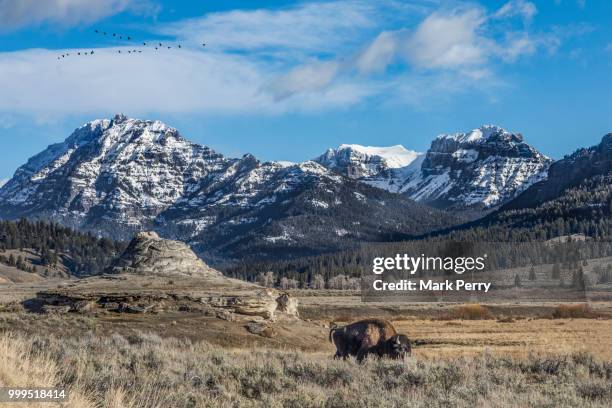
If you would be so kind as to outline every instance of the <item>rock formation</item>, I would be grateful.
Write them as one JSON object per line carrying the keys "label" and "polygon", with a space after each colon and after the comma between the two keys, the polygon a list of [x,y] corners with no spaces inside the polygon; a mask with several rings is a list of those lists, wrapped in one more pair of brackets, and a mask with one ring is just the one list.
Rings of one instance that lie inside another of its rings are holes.
{"label": "rock formation", "polygon": [[91,277],[64,284],[56,289],[39,292],[36,299],[28,303],[37,306],[31,308],[47,313],[65,313],[69,312],[84,313],[108,312],[121,313],[162,313],[171,311],[186,312],[200,312],[232,322],[247,319],[257,319],[269,322],[285,318],[298,319],[297,300],[284,292],[243,281],[226,277],[220,272],[210,267],[197,257],[187,245],[181,242],[163,239],[153,232],[141,232],[136,235],[119,259],[107,271],[107,275]]}
{"label": "rock formation", "polygon": [[127,273],[141,275],[208,277],[215,278],[222,277],[221,273],[209,267],[184,243],[177,241],[162,239],[154,232],[141,232],[136,235],[122,255],[106,272],[111,273]]}

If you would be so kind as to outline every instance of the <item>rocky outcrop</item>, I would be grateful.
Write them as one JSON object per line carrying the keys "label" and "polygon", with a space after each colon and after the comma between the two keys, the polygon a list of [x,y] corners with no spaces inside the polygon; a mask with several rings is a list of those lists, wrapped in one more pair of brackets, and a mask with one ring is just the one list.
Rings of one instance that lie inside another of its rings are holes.
{"label": "rocky outcrop", "polygon": [[27,302],[32,308],[45,313],[134,313],[199,312],[232,322],[248,319],[271,321],[284,318],[299,318],[297,300],[285,292],[226,277],[200,260],[186,244],[176,241],[162,239],[155,232],[140,232],[131,242],[123,254],[108,270],[109,274],[87,278],[65,284],[55,289],[38,293],[36,298]]}
{"label": "rocky outcrop", "polygon": [[106,272],[111,273],[127,273],[141,275],[177,276],[220,277],[221,273],[209,267],[184,243],[177,241],[162,239],[154,232],[141,232],[136,235],[122,255]]}
{"label": "rocky outcrop", "polygon": [[[299,319],[297,300],[286,293],[267,288],[261,288],[255,285],[250,290],[238,289],[225,288],[221,289],[210,288],[210,281],[189,279],[185,284],[190,287],[188,292],[182,287],[174,289],[158,287],[145,290],[131,290],[130,285],[144,287],[147,283],[144,277],[126,275],[122,281],[129,289],[123,290],[113,282],[96,277],[75,283],[68,287],[41,292],[37,294],[36,302],[29,302],[36,305],[36,311],[47,313],[135,313],[139,314],[173,312],[200,312],[229,321],[238,321],[255,318],[266,321],[275,321],[279,319]],[[207,293],[202,293],[199,291],[208,286]]]}

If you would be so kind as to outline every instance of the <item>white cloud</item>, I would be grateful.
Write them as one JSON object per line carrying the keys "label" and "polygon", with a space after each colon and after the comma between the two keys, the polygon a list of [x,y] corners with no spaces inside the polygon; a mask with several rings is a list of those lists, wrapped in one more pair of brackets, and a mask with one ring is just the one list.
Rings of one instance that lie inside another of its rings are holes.
{"label": "white cloud", "polygon": [[507,61],[514,61],[518,58],[524,55],[530,55],[536,52],[537,48],[537,44],[526,34],[521,34],[508,39],[504,47],[499,47],[497,51],[501,58]]}
{"label": "white cloud", "polygon": [[518,16],[523,18],[527,22],[531,21],[537,13],[537,7],[531,2],[524,0],[511,0],[505,4],[493,15],[497,18],[508,18]]}
{"label": "white cloud", "polygon": [[0,187],[1,187],[9,181],[9,179],[0,179]]}
{"label": "white cloud", "polygon": [[29,0],[0,0],[0,31],[9,31],[21,28],[25,26],[39,24],[47,22],[68,26],[84,23],[89,23],[128,10],[144,14],[155,13],[158,6],[146,0]]}
{"label": "white cloud", "polygon": [[517,33],[509,33],[506,37],[505,41],[499,44],[494,51],[496,55],[506,62],[514,62],[519,58],[536,54],[536,52],[541,51],[547,52],[551,54],[555,53],[561,44],[561,39],[557,36],[552,34],[544,35],[535,35],[533,36],[526,32],[521,32]]}
{"label": "white cloud", "polygon": [[[491,15],[479,7],[469,6],[424,12],[424,8],[392,2],[347,1],[304,4],[279,10],[230,11],[208,14],[200,18],[155,27],[155,34],[163,34],[183,44],[182,50],[155,51],[146,48],[142,54],[126,55],[125,48],[98,48],[93,56],[75,56],[76,50],[47,50],[37,49],[0,53],[0,116],[31,114],[46,119],[69,114],[91,114],[96,116],[121,111],[134,115],[165,113],[210,113],[311,111],[349,106],[382,95],[392,101],[399,92],[415,95],[446,91],[434,86],[415,86],[415,81],[425,78],[426,83],[435,83],[435,77],[453,78],[459,90],[495,83],[495,63],[511,63],[521,57],[531,55],[543,48],[554,49],[554,38],[531,33],[524,27],[517,31],[504,24],[503,31],[495,31],[501,9]],[[402,64],[401,72],[387,72],[386,68],[396,61]],[[57,61],[57,55],[67,52],[72,56]],[[125,5],[128,0],[113,0]],[[397,85],[404,80],[407,86]],[[430,6],[438,3],[426,1]]]}
{"label": "white cloud", "polygon": [[268,87],[272,92],[276,100],[281,100],[296,94],[319,91],[327,87],[332,82],[338,71],[339,63],[333,62],[316,62],[296,67],[287,73],[275,79]]}
{"label": "white cloud", "polygon": [[397,40],[395,34],[390,32],[383,32],[377,36],[375,40],[366,47],[358,56],[356,62],[356,66],[359,72],[365,74],[369,74],[375,72],[381,72],[389,65],[394,58],[397,51]]}
{"label": "white cloud", "polygon": [[485,23],[486,18],[482,10],[475,8],[455,11],[450,14],[433,13],[422,22],[413,34],[408,37],[405,46],[405,50],[408,60],[416,66],[423,68],[454,68],[477,65],[483,63],[487,58],[486,51],[488,40],[478,33],[479,28]]}
{"label": "white cloud", "polygon": [[263,70],[253,63],[239,56],[213,54],[185,49],[180,52],[155,52],[148,50],[141,54],[127,55],[125,47],[122,54],[118,54],[116,48],[96,49],[94,55],[76,56],[77,50],[68,50],[71,55],[59,61],[55,58],[58,53],[45,50],[34,50],[0,54],[0,87],[6,97],[0,98],[0,111],[31,112],[46,114],[80,113],[116,111],[136,112],[153,112],[157,111],[176,112],[249,110],[254,106],[266,105],[266,100],[259,94],[258,87],[263,81]]}
{"label": "white cloud", "polygon": [[336,1],[338,2],[312,3],[288,9],[274,10],[261,9],[248,11],[240,10],[225,12],[211,13],[202,17],[174,23],[161,28],[158,32],[184,40],[199,39],[215,50],[231,50],[267,53],[273,53],[279,57],[279,51],[289,54],[283,56],[291,58],[305,52],[317,53],[334,51],[351,43],[358,44],[363,33],[369,29],[376,29],[379,13],[375,4],[361,1]]}

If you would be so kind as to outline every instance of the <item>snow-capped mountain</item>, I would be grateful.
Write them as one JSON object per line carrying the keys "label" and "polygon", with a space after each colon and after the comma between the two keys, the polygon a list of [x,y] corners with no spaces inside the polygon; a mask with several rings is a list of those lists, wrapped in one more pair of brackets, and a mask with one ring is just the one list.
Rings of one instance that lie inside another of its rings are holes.
{"label": "snow-capped mountain", "polygon": [[470,132],[440,135],[433,141],[429,150],[424,154],[413,152],[399,146],[388,148],[378,148],[344,145],[335,150],[329,150],[315,160],[328,168],[387,191],[404,194],[413,199],[439,208],[460,210],[493,208],[509,200],[537,181],[544,179],[551,160],[524,142],[521,134],[511,133],[497,126],[484,126]]}
{"label": "snow-capped mountain", "polygon": [[337,170],[352,178],[358,179],[366,177],[376,176],[389,169],[394,169],[407,167],[423,154],[413,151],[407,150],[403,146],[399,145],[388,147],[378,147],[364,146],[353,144],[342,144],[336,149],[329,149],[321,156],[314,160],[328,168]]}
{"label": "snow-capped mountain", "polygon": [[[567,189],[579,188],[581,184],[588,180],[595,179],[592,183],[607,183],[603,189],[608,190],[608,197],[612,188],[610,182],[612,175],[612,133],[604,135],[600,143],[594,146],[580,149],[562,159],[555,162],[550,166],[547,179],[533,185],[501,208],[500,212],[537,207],[549,201],[557,199],[567,193]],[[598,202],[603,202],[609,207],[611,202],[604,202],[608,199],[605,194],[590,198],[592,201],[584,206],[592,210],[599,206]]]}
{"label": "snow-capped mountain", "polygon": [[[493,241],[501,239],[507,241],[533,239],[535,242],[574,235],[592,237],[601,242],[609,242],[612,235],[612,133],[604,136],[599,144],[586,148],[582,148],[550,165],[546,179],[534,184],[499,209],[467,226],[463,225],[456,231],[451,231],[452,239],[473,239],[477,236]],[[475,233],[469,227],[477,227],[479,232]]]}
{"label": "snow-capped mountain", "polygon": [[313,160],[329,169],[379,188],[396,193],[400,192],[407,181],[417,177],[425,154],[409,150],[400,145],[388,147],[374,147],[351,144],[344,144],[335,149],[328,149],[325,153]]}
{"label": "snow-capped mountain", "polygon": [[497,126],[484,126],[470,132],[440,135],[433,141],[422,164],[420,176],[406,185],[403,191],[411,198],[442,208],[461,208],[468,207],[491,208],[504,203],[536,182],[546,178],[546,172],[552,161],[522,140],[522,135],[509,132]]}
{"label": "snow-capped mountain", "polygon": [[137,120],[117,115],[112,119],[95,120],[79,128],[63,142],[50,146],[17,170],[13,178],[0,189],[0,217],[12,219],[22,217],[52,220],[76,228],[120,239],[128,239],[136,231],[154,229],[166,237],[184,240],[209,259],[238,259],[254,255],[261,257],[294,256],[340,249],[359,242],[395,239],[443,227],[455,222],[454,218],[395,194],[376,189],[338,174],[313,161],[296,164],[284,162],[261,162],[250,154],[239,158],[227,158],[209,148],[187,141],[175,130],[158,121]]}

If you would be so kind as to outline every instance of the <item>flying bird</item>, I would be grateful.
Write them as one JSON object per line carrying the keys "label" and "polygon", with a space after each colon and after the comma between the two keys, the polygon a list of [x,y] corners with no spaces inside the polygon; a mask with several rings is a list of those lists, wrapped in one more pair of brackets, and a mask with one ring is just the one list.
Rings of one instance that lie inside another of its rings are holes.
{"label": "flying bird", "polygon": [[181,48],[181,45],[179,43],[178,48]]}
{"label": "flying bird", "polygon": [[122,36],[119,36],[120,39],[122,39]]}
{"label": "flying bird", "polygon": [[107,32],[103,32],[103,35],[107,35]]}
{"label": "flying bird", "polygon": [[79,52],[76,54],[81,55],[81,53]]}
{"label": "flying bird", "polygon": [[171,49],[171,47],[169,46],[166,48]]}
{"label": "flying bird", "polygon": [[99,33],[99,32],[96,28],[95,33]]}
{"label": "flying bird", "polygon": [[207,45],[205,44],[204,42],[202,45],[203,47]]}
{"label": "flying bird", "polygon": [[129,40],[131,40],[131,37],[129,36],[126,38]]}
{"label": "flying bird", "polygon": [[93,55],[94,53],[93,49],[90,54]]}
{"label": "flying bird", "polygon": [[146,46],[146,42],[143,42],[143,46]]}
{"label": "flying bird", "polygon": [[162,45],[162,43],[159,43],[160,48]]}
{"label": "flying bird", "polygon": [[118,53],[121,53],[121,50],[118,50]]}
{"label": "flying bird", "polygon": [[116,33],[113,33],[112,36],[115,37],[116,35]]}

